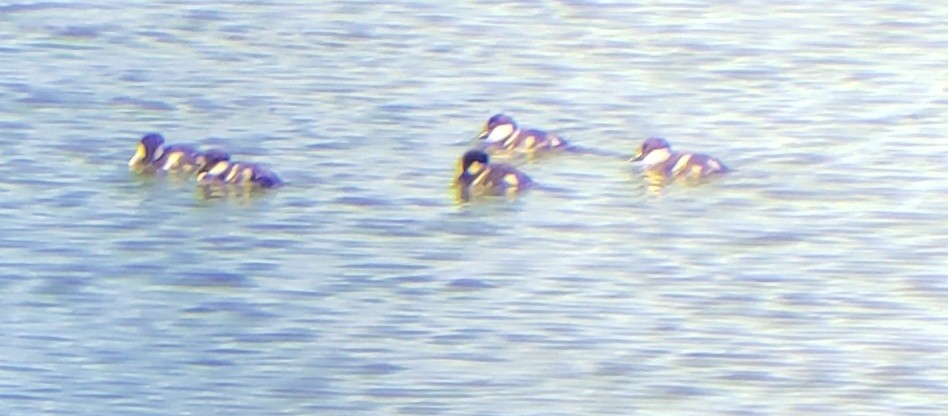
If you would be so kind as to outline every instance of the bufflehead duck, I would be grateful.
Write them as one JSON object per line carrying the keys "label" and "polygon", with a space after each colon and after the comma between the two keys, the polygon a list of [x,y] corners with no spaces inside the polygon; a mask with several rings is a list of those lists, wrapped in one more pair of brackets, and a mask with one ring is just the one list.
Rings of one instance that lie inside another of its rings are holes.
{"label": "bufflehead duck", "polygon": [[208,164],[197,173],[197,178],[200,183],[205,184],[237,184],[248,185],[263,188],[275,188],[281,186],[283,182],[276,174],[269,169],[259,164],[242,162],[233,162],[226,160],[218,160],[212,164]]}
{"label": "bufflehead duck", "polygon": [[539,130],[520,128],[513,118],[503,113],[499,113],[491,117],[485,124],[482,130],[476,137],[479,142],[479,148],[492,155],[502,155],[509,156],[519,154],[526,154],[531,156],[538,153],[546,153],[567,148],[569,144],[558,135]]}
{"label": "bufflehead duck", "polygon": [[458,200],[467,201],[476,196],[487,195],[499,196],[508,195],[515,195],[532,186],[534,182],[526,175],[511,165],[499,163],[490,163],[488,154],[484,150],[475,149],[466,152],[458,162],[458,175],[455,179],[454,184],[458,191]]}
{"label": "bufflehead duck", "polygon": [[133,169],[143,171],[180,171],[189,173],[195,171],[201,167],[196,160],[198,153],[195,148],[189,145],[174,145],[164,146],[164,138],[158,133],[148,133],[141,138],[135,152],[128,162],[128,166]]}
{"label": "bufflehead duck", "polygon": [[728,168],[718,159],[708,155],[688,152],[673,152],[669,143],[661,138],[647,138],[638,148],[634,156],[629,161],[643,163],[646,174],[664,179],[684,178],[690,180],[696,180],[729,172]]}

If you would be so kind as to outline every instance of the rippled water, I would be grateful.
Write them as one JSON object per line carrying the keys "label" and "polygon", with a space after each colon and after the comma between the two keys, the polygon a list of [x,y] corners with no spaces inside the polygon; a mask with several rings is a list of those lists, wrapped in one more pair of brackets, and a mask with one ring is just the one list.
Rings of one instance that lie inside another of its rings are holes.
{"label": "rippled water", "polygon": [[[948,160],[948,5],[894,2],[566,2],[403,3],[283,1],[258,4],[91,1],[0,5],[0,213],[0,294],[0,414],[375,414],[436,415],[824,414],[935,415],[948,410],[948,187],[944,178]],[[672,186],[653,196],[628,163],[599,156],[561,155],[529,162],[521,168],[547,187],[515,200],[454,206],[448,186],[456,159],[488,116],[505,110],[525,125],[557,131],[581,146],[628,153],[647,135],[663,135],[679,148],[711,152],[735,169],[734,175],[701,187]],[[260,197],[204,201],[186,178],[139,178],[125,168],[138,136],[160,130],[170,142],[226,147],[241,159],[270,163],[289,185]]]}

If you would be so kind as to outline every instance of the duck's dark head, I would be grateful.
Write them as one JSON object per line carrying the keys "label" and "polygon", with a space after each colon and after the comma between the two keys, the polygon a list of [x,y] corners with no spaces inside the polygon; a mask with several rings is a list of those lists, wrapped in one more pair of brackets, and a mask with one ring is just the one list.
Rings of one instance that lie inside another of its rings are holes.
{"label": "duck's dark head", "polygon": [[128,165],[131,167],[146,165],[151,164],[161,157],[163,150],[164,139],[160,134],[154,133],[149,133],[142,137],[133,156],[129,160]]}
{"label": "duck's dark head", "polygon": [[461,176],[475,175],[488,165],[489,161],[489,157],[487,153],[481,150],[475,150],[470,150],[465,153],[461,159],[460,164]]}
{"label": "duck's dark head", "polygon": [[476,176],[485,170],[489,162],[488,154],[480,150],[468,150],[461,158],[458,162],[458,172],[454,183],[459,193],[458,196],[459,200],[464,201],[470,199],[470,187],[475,180]]}
{"label": "duck's dark head", "polygon": [[494,142],[506,139],[514,132],[517,130],[517,125],[513,118],[503,113],[498,113],[491,117],[485,124],[481,132],[476,137],[477,140],[482,140],[488,142]]}
{"label": "duck's dark head", "polygon": [[653,152],[658,151],[670,152],[670,144],[665,139],[654,137],[645,140],[638,148],[635,154],[630,160],[630,162],[642,161],[644,159]]}
{"label": "duck's dark head", "polygon": [[197,156],[196,160],[198,167],[198,173],[205,172],[209,170],[220,162],[225,162],[230,160],[230,154],[224,150],[216,149],[210,149]]}

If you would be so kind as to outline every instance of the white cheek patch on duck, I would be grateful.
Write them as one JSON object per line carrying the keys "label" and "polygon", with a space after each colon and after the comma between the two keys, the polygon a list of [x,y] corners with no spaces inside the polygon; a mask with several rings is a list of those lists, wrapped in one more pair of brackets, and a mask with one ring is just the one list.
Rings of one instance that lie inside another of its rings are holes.
{"label": "white cheek patch on duck", "polygon": [[670,158],[670,152],[666,149],[657,149],[650,152],[642,159],[642,163],[648,166],[659,164],[664,162]]}
{"label": "white cheek patch on duck", "polygon": [[[688,165],[693,156],[691,153],[683,155],[678,159],[674,165],[671,170],[671,175],[676,176],[680,174]],[[700,166],[698,166],[699,172],[700,170]]]}
{"label": "white cheek patch on duck", "polygon": [[152,161],[156,161],[160,159],[164,154],[165,153],[165,149],[160,146],[156,148],[153,156]]}
{"label": "white cheek patch on duck", "polygon": [[511,136],[515,130],[513,125],[508,124],[504,124],[493,127],[490,132],[483,140],[486,142],[491,143],[503,141]]}
{"label": "white cheek patch on duck", "polygon": [[146,154],[146,150],[143,144],[139,143],[137,147],[136,151],[130,159],[129,158],[128,165],[131,167],[136,165],[141,162],[145,158]]}
{"label": "white cheek patch on duck", "polygon": [[475,175],[479,173],[483,168],[485,166],[481,163],[475,161],[470,164],[466,172],[471,175]]}

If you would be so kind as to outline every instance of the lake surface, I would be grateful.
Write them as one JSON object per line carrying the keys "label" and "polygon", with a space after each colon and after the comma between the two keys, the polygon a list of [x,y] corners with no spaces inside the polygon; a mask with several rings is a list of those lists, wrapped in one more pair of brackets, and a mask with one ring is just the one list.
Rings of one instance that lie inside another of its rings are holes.
{"label": "lake surface", "polygon": [[[0,415],[272,415],[276,414],[375,415],[941,415],[948,412],[948,50],[948,3],[691,1],[668,2],[536,1],[466,3],[274,1],[258,5],[210,2],[23,2],[0,5],[0,300]],[[527,162],[520,167],[544,186],[515,200],[487,200],[458,207],[448,189],[455,163],[487,118],[502,110],[527,126],[553,130],[582,146],[629,155],[645,136],[663,135],[679,149],[708,152],[724,160],[735,173],[699,187],[673,185],[651,194],[636,169],[620,158],[565,154]],[[139,136],[160,131],[169,142],[228,148],[237,159],[269,163],[288,184],[265,195],[205,200],[187,177],[138,177],[125,167]]]}

